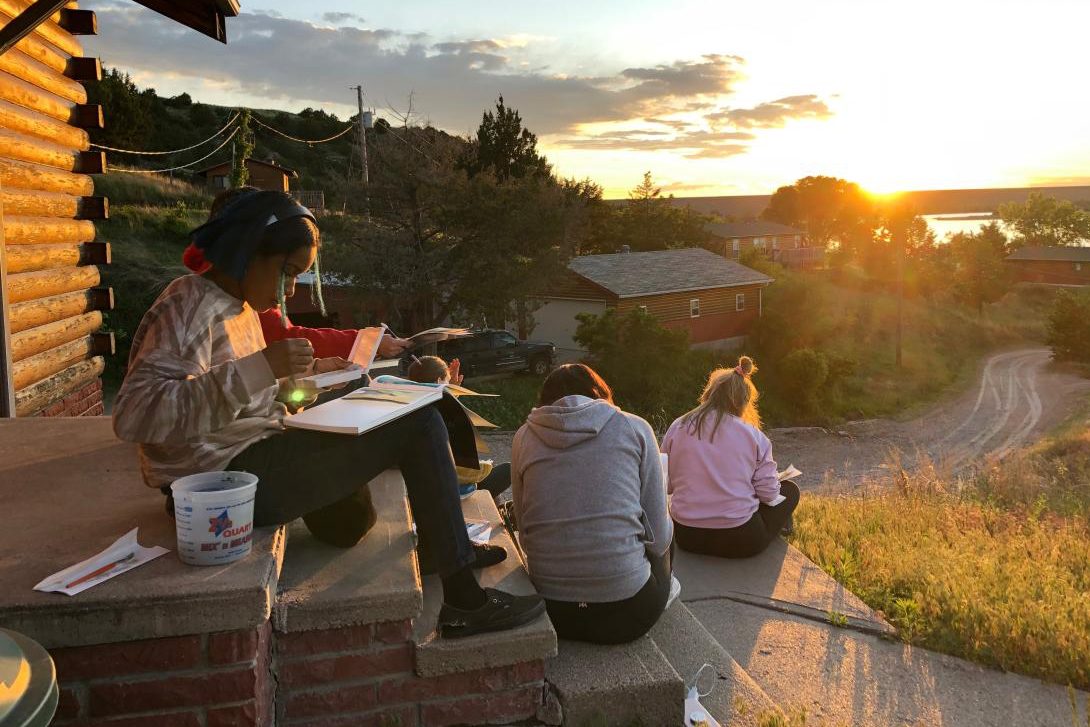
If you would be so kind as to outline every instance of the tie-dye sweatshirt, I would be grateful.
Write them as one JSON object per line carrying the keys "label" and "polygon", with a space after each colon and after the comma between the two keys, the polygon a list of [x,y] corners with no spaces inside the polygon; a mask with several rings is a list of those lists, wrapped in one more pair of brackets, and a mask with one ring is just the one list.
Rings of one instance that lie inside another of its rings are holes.
{"label": "tie-dye sweatshirt", "polygon": [[276,401],[279,386],[262,352],[265,346],[258,315],[252,308],[200,275],[189,275],[171,282],[144,316],[133,340],[127,374],[113,407],[113,427],[119,439],[139,443],[144,482],[157,488],[185,475],[223,469],[239,452],[281,429],[284,407]]}

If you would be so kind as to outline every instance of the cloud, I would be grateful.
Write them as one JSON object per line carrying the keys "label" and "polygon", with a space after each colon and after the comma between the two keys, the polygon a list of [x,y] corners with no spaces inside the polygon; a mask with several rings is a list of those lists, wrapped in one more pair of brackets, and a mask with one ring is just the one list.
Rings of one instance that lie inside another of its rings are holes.
{"label": "cloud", "polygon": [[745,153],[749,144],[741,143],[755,140],[755,135],[745,132],[716,132],[704,130],[689,131],[662,138],[668,133],[656,130],[635,129],[568,138],[557,142],[557,146],[578,149],[626,151],[680,151],[687,158],[723,158]]}
{"label": "cloud", "polygon": [[364,18],[356,13],[346,12],[325,12],[321,15],[323,21],[336,25],[341,25],[350,22],[361,24],[366,22]]}
{"label": "cloud", "polygon": [[[403,107],[410,92],[419,119],[456,133],[468,133],[500,95],[519,112],[529,127],[548,144],[587,149],[672,150],[693,158],[716,158],[743,153],[754,137],[746,132],[719,130],[720,123],[741,129],[777,126],[776,119],[830,114],[817,96],[793,96],[749,109],[725,109],[723,103],[743,79],[744,59],[720,53],[620,69],[599,75],[558,73],[539,62],[548,56],[550,39],[524,35],[506,37],[442,38],[385,28],[368,28],[355,13],[323,13],[324,25],[257,10],[228,20],[226,47],[136,4],[114,0],[84,0],[99,13],[100,36],[86,40],[89,52],[103,56],[103,62],[131,72],[143,83],[169,83],[171,88],[206,89],[224,104],[239,98],[285,108],[313,106],[354,114],[355,96],[348,88],[362,83],[366,102],[384,112],[383,106]],[[648,128],[597,135],[580,134],[580,126],[600,122],[636,122],[643,119]]]}
{"label": "cloud", "polygon": [[725,124],[740,128],[782,128],[788,119],[813,118],[827,118],[833,114],[824,101],[814,94],[791,96],[760,104],[754,108],[742,109],[725,109],[705,116],[709,123],[715,126]]}

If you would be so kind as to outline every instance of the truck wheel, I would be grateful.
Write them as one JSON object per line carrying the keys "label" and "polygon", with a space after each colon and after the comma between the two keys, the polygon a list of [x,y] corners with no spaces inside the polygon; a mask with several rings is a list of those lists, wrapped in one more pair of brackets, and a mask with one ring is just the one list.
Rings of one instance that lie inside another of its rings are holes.
{"label": "truck wheel", "polygon": [[530,370],[533,375],[538,376],[545,376],[549,371],[549,361],[545,358],[537,358],[532,361],[530,365]]}

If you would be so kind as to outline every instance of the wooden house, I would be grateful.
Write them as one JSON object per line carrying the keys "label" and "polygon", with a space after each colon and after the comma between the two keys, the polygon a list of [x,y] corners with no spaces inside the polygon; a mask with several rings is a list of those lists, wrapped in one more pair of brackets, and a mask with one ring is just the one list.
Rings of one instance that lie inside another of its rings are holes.
{"label": "wooden house", "polygon": [[543,304],[533,312],[534,326],[531,332],[535,339],[552,341],[562,358],[577,359],[582,352],[573,337],[578,324],[574,317],[580,313],[602,314],[607,308],[615,308],[622,314],[636,308],[644,309],[666,327],[686,330],[693,345],[722,345],[741,340],[749,333],[761,310],[763,288],[773,282],[772,278],[702,248],[685,248],[674,250],[582,256],[571,259],[567,276],[551,288]]}
{"label": "wooden house", "polygon": [[[105,154],[92,148],[87,131],[104,125],[101,107],[88,104],[83,82],[101,79],[101,61],[84,55],[79,36],[97,33],[97,20],[93,11],[76,9],[76,3],[0,0],[0,186],[0,379],[0,417],[44,415],[95,415],[103,412],[100,378],[108,355],[114,351],[112,334],[101,332],[103,312],[113,307],[113,291],[101,286],[101,266],[110,263],[109,245],[95,241],[94,221],[108,215],[107,199],[95,196],[91,174],[105,171]],[[144,0],[140,3],[218,40],[225,41],[225,16],[239,14],[236,0]]]}
{"label": "wooden house", "polygon": [[1039,283],[1066,286],[1090,286],[1090,247],[1068,246],[1050,246],[1048,247],[1024,247],[1013,252],[1005,259],[1014,269],[1015,280],[1019,282]]}
{"label": "wooden house", "polygon": [[746,222],[707,223],[705,229],[714,245],[728,259],[737,260],[745,250],[757,249],[773,260],[789,267],[818,267],[824,262],[824,251],[819,248],[810,247],[808,237],[805,231],[777,223],[762,221],[744,221]]}
{"label": "wooden house", "polygon": [[[259,189],[286,192],[290,191],[290,180],[298,178],[298,174],[293,170],[278,165],[271,161],[261,161],[250,157],[246,162],[249,178],[248,184]],[[230,187],[231,163],[225,162],[196,172],[197,175],[206,179],[208,188],[213,194]]]}

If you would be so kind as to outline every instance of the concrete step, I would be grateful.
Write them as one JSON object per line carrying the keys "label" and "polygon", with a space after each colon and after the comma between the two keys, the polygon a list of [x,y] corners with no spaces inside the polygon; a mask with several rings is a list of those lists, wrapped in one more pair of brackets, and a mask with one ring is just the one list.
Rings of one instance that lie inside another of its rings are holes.
{"label": "concrete step", "polygon": [[[435,631],[442,602],[442,586],[437,574],[423,577],[423,611],[414,621],[414,640],[416,644],[416,672],[422,676],[434,676],[491,667],[507,666],[525,662],[551,658],[557,654],[557,636],[547,616],[543,616],[530,624],[511,630],[458,639],[441,639]],[[488,493],[479,491],[462,501],[463,515],[468,519],[487,519],[491,526],[490,544],[504,547],[509,555],[503,563],[477,572],[480,584],[518,595],[527,595],[536,593],[509,533],[503,526],[496,506]]]}
{"label": "concrete step", "polygon": [[685,696],[684,680],[675,670],[652,637],[648,635],[628,644],[605,646],[561,640],[557,657],[546,665],[546,679],[556,690],[563,713],[563,724],[578,727],[593,725],[597,727],[630,727],[634,725],[682,725]]}
{"label": "concrete step", "polygon": [[422,590],[416,563],[415,544],[403,480],[398,470],[388,470],[371,482],[370,487],[377,518],[376,526],[355,546],[346,550],[317,542],[300,519],[289,525],[289,542],[279,583],[279,597],[273,611],[274,624],[280,632],[292,632],[325,629],[377,622],[409,620],[419,616],[422,606]]}
{"label": "concrete step", "polygon": [[696,687],[702,692],[709,692],[699,700],[706,712],[712,716],[724,727],[758,727],[765,724],[771,716],[781,713],[778,706],[699,622],[681,601],[677,600],[669,607],[649,634],[652,639],[677,673],[685,680],[687,686],[692,686],[698,671],[706,664]]}

